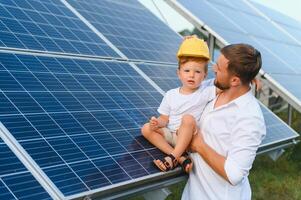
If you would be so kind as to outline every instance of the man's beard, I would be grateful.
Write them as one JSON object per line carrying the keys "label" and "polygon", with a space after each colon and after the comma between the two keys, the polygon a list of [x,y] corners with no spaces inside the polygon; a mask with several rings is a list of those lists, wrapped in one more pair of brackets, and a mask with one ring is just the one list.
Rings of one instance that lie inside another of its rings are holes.
{"label": "man's beard", "polygon": [[214,84],[218,89],[222,90],[226,90],[230,88],[230,87],[229,83],[228,85],[219,83],[217,80],[217,79],[214,80]]}

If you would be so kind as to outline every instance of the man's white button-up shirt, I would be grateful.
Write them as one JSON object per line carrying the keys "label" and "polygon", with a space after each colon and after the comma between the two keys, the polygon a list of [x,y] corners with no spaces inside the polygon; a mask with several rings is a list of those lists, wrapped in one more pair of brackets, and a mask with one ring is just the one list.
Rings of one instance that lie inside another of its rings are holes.
{"label": "man's white button-up shirt", "polygon": [[256,98],[252,94],[250,90],[249,92],[222,106],[214,108],[216,98],[206,106],[199,123],[199,126],[203,135],[205,142],[219,154],[226,157],[224,168],[230,183],[217,174],[202,158],[199,154],[195,153],[191,154],[194,164],[193,171],[189,174],[189,178],[182,196],[182,200],[191,200],[195,199],[200,200],[251,200],[251,191],[248,179],[248,175],[256,155],[256,152],[266,133],[264,119],[260,107]]}

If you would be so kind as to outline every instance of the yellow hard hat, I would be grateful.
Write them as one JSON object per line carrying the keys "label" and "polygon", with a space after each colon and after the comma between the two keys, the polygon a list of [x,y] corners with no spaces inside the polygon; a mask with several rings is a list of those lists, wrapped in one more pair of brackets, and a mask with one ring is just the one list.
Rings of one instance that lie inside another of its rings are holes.
{"label": "yellow hard hat", "polygon": [[203,40],[196,37],[190,37],[186,39],[184,39],[184,40],[180,46],[177,53],[177,58],[180,59],[180,57],[185,56],[198,57],[202,57],[207,59],[210,60],[209,48],[208,47],[207,43]]}

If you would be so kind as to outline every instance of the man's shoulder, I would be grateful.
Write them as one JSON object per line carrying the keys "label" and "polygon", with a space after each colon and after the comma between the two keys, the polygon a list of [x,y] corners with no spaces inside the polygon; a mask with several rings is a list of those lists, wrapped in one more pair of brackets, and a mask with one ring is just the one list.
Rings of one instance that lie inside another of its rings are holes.
{"label": "man's shoulder", "polygon": [[239,111],[242,116],[244,116],[242,115],[248,116],[263,117],[262,110],[261,111],[259,100],[253,96],[248,99],[248,101],[242,106],[240,106],[240,111]]}

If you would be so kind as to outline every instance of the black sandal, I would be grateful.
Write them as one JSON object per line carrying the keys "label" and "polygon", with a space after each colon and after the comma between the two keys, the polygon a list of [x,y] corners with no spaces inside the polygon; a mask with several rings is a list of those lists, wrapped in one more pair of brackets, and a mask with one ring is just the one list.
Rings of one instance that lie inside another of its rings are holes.
{"label": "black sandal", "polygon": [[186,169],[186,168],[188,164],[192,164],[193,163],[191,158],[189,156],[187,152],[183,153],[181,157],[184,157],[185,158],[183,162],[180,163],[181,166],[184,172],[187,173],[188,173],[192,170],[191,169],[187,172]]}
{"label": "black sandal", "polygon": [[[153,161],[156,166],[162,171],[166,172],[174,169],[178,166],[178,160],[171,154],[170,154],[166,156],[162,159],[158,159],[154,160]],[[162,168],[162,165],[164,165],[166,169]],[[169,158],[170,158],[170,162],[166,159]],[[159,163],[157,163],[158,160],[161,162]],[[163,160],[165,161],[162,161]]]}

